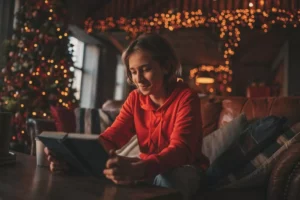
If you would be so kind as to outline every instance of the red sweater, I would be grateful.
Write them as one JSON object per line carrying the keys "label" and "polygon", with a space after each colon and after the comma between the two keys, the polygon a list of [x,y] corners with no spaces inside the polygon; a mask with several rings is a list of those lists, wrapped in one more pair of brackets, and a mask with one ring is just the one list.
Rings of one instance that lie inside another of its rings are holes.
{"label": "red sweater", "polygon": [[146,162],[146,177],[151,177],[164,172],[172,168],[184,165],[191,164],[197,165],[203,169],[206,169],[208,165],[208,160],[201,152],[202,143],[201,116],[199,99],[184,83],[177,83],[175,88],[162,106],[157,109],[153,104],[149,96],[140,95],[136,89],[130,93],[127,99],[123,105],[119,115],[114,122],[111,127],[108,128],[99,136],[107,149],[119,149],[129,141],[133,135],[137,135],[140,151],[140,158]]}

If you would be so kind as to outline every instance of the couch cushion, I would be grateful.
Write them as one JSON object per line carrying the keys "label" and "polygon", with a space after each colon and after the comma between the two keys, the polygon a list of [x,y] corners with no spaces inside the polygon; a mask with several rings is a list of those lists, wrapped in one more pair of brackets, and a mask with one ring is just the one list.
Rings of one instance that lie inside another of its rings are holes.
{"label": "couch cushion", "polygon": [[76,127],[75,119],[75,115],[73,110],[72,109],[68,109],[64,107],[57,107],[51,106],[50,109],[52,116],[55,122],[56,129],[57,131],[68,132],[75,132],[75,125]]}
{"label": "couch cushion", "polygon": [[203,137],[207,136],[208,135],[217,129],[218,129],[218,124],[220,113],[222,109],[222,105],[220,100],[216,99],[212,99],[204,98],[206,99],[201,99],[201,109],[202,125]]}
{"label": "couch cushion", "polygon": [[236,170],[228,175],[223,179],[218,182],[214,187],[233,188],[252,187],[263,186],[268,180],[269,175],[271,172],[273,166],[278,158],[281,154],[283,152],[289,148],[292,144],[300,141],[300,122],[299,122],[291,126],[287,125],[284,132],[279,136],[277,138],[274,142],[269,145],[244,166],[241,168]]}
{"label": "couch cushion", "polygon": [[264,118],[256,120],[253,120],[253,122],[248,124],[248,125],[243,132],[235,142],[219,157],[215,161],[209,168],[207,173],[210,179],[213,183],[228,174],[239,169],[256,156],[262,150],[272,143],[283,131],[284,126],[287,120],[284,118],[273,116],[269,116]]}
{"label": "couch cushion", "polygon": [[207,156],[210,161],[210,163],[213,163],[217,157],[218,158],[224,151],[226,151],[229,146],[239,137],[247,122],[246,116],[242,113],[237,117],[227,124],[216,130],[211,133],[203,138],[202,147],[202,151],[205,156]]}
{"label": "couch cushion", "polygon": [[104,112],[102,109],[88,108],[77,108],[74,110],[76,121],[76,128],[75,132],[77,133],[92,134],[99,134],[105,130],[106,128],[112,124],[113,120],[108,113]]}

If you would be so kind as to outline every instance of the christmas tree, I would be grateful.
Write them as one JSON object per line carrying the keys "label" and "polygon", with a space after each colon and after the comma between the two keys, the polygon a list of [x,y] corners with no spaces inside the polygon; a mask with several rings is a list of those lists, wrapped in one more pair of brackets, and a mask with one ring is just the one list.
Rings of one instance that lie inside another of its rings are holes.
{"label": "christmas tree", "polygon": [[75,90],[72,87],[74,72],[72,57],[72,46],[69,42],[67,12],[66,3],[62,0],[23,0],[16,16],[17,21],[12,38],[5,42],[5,53],[6,65],[2,70],[0,84],[2,81],[0,96],[2,110],[8,111],[13,113],[12,128],[13,126],[12,143],[26,148],[30,141],[26,129],[26,119],[31,117],[38,118],[51,118],[50,110],[50,106],[62,106],[71,110],[78,103],[74,95]]}

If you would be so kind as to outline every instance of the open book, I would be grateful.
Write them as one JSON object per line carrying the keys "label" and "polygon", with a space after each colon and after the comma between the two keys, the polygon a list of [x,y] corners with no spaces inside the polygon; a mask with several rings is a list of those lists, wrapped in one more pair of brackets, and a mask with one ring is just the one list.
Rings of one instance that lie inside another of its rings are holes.
{"label": "open book", "polygon": [[98,139],[99,135],[92,135],[73,133],[58,132],[54,132],[44,131],[40,135],[36,136],[54,155],[57,159],[66,161],[70,166],[85,174],[90,175],[97,177],[103,177],[103,171],[105,167],[105,164],[109,156],[100,143]]}

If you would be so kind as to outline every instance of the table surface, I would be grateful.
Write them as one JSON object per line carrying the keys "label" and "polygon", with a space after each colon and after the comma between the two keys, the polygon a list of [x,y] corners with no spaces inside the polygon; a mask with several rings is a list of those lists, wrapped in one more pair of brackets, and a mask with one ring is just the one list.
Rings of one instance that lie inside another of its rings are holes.
{"label": "table surface", "polygon": [[118,186],[105,179],[101,180],[91,177],[76,175],[53,174],[49,172],[48,168],[44,168],[36,166],[36,161],[35,157],[23,154],[17,153],[17,159],[16,164],[12,165],[0,166],[0,200],[22,200],[26,199],[31,200],[40,200],[45,199],[49,200],[53,199],[58,200],[62,199],[83,200],[100,200],[104,199],[111,200],[119,200],[117,199],[127,200],[131,199],[138,200],[142,200],[149,199],[153,200],[166,199],[181,199],[181,197],[177,191],[170,189],[144,185],[128,186]]}

